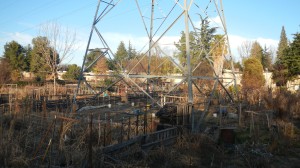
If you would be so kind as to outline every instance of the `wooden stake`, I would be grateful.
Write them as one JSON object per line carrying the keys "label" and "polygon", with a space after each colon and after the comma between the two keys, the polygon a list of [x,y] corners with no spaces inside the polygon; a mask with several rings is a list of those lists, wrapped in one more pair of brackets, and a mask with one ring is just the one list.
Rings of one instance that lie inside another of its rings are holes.
{"label": "wooden stake", "polygon": [[88,146],[89,144],[88,148],[89,152],[88,159],[88,163],[89,163],[88,167],[91,168],[93,167],[92,160],[92,133],[93,119],[93,114],[91,114],[90,121],[90,137],[89,142]]}

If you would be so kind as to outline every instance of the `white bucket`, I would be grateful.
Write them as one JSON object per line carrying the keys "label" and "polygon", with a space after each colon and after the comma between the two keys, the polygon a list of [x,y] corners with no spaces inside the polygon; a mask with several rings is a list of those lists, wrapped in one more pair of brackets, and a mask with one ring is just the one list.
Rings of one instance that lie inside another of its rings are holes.
{"label": "white bucket", "polygon": [[132,101],[131,106],[134,107],[134,102],[133,103]]}
{"label": "white bucket", "polygon": [[108,104],[108,108],[111,108],[111,104]]}
{"label": "white bucket", "polygon": [[152,117],[156,117],[155,113],[151,113]]}

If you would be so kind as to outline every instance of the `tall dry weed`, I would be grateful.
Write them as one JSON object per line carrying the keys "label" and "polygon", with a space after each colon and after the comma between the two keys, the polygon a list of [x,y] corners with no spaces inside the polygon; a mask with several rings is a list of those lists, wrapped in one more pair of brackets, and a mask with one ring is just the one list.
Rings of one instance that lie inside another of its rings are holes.
{"label": "tall dry weed", "polygon": [[300,98],[300,94],[298,93],[292,93],[286,90],[278,90],[273,93],[271,93],[265,94],[263,98],[266,106],[269,109],[271,109],[275,111],[276,113],[276,117],[280,119],[287,120],[289,120],[295,118],[299,118],[300,116],[300,104],[299,102]]}

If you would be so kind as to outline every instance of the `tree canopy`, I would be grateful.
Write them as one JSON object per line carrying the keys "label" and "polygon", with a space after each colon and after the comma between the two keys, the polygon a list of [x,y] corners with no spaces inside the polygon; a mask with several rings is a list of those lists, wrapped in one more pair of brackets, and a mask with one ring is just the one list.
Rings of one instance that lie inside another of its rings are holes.
{"label": "tree canopy", "polygon": [[80,74],[80,72],[81,68],[75,64],[71,64],[73,65],[68,65],[67,70],[67,71],[63,76],[62,75],[63,79],[70,80],[77,80],[79,78]]}
{"label": "tree canopy", "polygon": [[274,70],[272,78],[276,83],[277,86],[285,86],[288,80],[293,80],[296,76],[300,75],[300,33],[298,33],[294,34],[294,35],[292,43],[281,52],[279,47],[277,53],[279,53],[283,55],[277,55],[277,60],[274,66]]}
{"label": "tree canopy", "polygon": [[100,57],[93,68],[93,69],[92,71],[97,73],[100,74],[104,74],[109,70],[108,59],[106,57],[102,56],[103,57]]}
{"label": "tree canopy", "polygon": [[261,62],[264,70],[272,70],[272,52],[270,48],[268,48],[265,46],[262,51],[263,52],[262,55]]}
{"label": "tree canopy", "polygon": [[242,79],[241,81],[242,87],[245,92],[256,90],[261,88],[265,83],[265,79],[263,75],[263,67],[261,63],[257,58],[251,58],[253,57],[246,59],[244,63],[244,70],[242,75]]}
{"label": "tree canopy", "polygon": [[252,49],[251,47],[250,57],[255,58],[261,62],[263,55],[263,50],[260,44],[256,41],[253,43],[252,44]]}
{"label": "tree canopy", "polygon": [[114,58],[116,62],[118,62],[122,67],[126,66],[124,64],[125,60],[128,60],[128,52],[123,41],[121,41],[117,49],[117,52],[115,54],[115,58]]}
{"label": "tree canopy", "polygon": [[25,59],[26,57],[26,50],[20,44],[15,41],[11,41],[11,42],[5,44],[4,49],[4,58],[6,58],[12,69],[12,70],[16,70],[21,71],[25,69],[26,69]]}
{"label": "tree canopy", "polygon": [[[187,58],[186,57],[186,45],[185,40],[186,42],[186,36],[184,31],[181,32],[181,37],[180,39],[175,45],[179,51],[175,56],[179,61],[182,66],[185,67],[186,65]],[[199,57],[200,51],[197,46],[196,36],[195,32],[190,32],[189,35],[190,44],[190,48],[191,52],[190,51],[191,60],[191,64],[194,65],[196,64],[197,57]]]}
{"label": "tree canopy", "polygon": [[33,38],[32,41],[33,47],[31,51],[30,70],[32,72],[37,76],[37,78],[45,79],[45,78],[48,73],[52,73],[50,71],[50,67],[48,66],[46,62],[46,58],[44,57],[44,53],[46,52],[50,54],[52,53],[51,50],[52,50],[49,45],[49,40],[45,37],[38,36],[40,37]]}
{"label": "tree canopy", "polygon": [[4,48],[4,52],[3,56],[8,64],[11,72],[11,79],[15,81],[20,79],[21,77],[21,71],[29,70],[27,61],[30,56],[30,51],[25,48],[21,45],[15,41],[11,41],[11,42],[5,44]]}
{"label": "tree canopy", "polygon": [[280,61],[287,67],[288,71],[288,76],[291,80],[292,79],[298,75],[300,75],[300,33],[296,33],[295,35],[294,33],[294,37],[293,41],[288,48],[286,48],[283,52],[283,57],[279,58]]}
{"label": "tree canopy", "polygon": [[284,52],[283,54],[284,50],[288,47],[288,41],[285,30],[284,26],[283,25],[281,32],[280,39],[277,50],[277,59],[278,59],[284,55]]}
{"label": "tree canopy", "polygon": [[91,51],[87,54],[85,64],[85,68],[87,68],[86,71],[92,71],[97,61],[96,59],[100,59],[98,58],[103,57],[103,55],[100,49],[98,48],[95,49]]}

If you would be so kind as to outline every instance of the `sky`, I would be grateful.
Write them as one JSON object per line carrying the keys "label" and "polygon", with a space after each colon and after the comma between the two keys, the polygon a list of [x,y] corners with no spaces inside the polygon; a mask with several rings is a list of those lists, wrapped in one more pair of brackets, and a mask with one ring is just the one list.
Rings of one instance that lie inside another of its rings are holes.
{"label": "sky", "polygon": [[[76,43],[73,54],[67,59],[63,63],[81,65],[82,63],[91,29],[92,22],[94,17],[98,0],[25,0],[0,0],[0,56],[3,55],[4,45],[10,41],[14,40],[24,46],[31,44],[32,39],[38,36],[42,25],[48,24],[54,22],[60,25],[62,28],[76,33]],[[298,10],[300,4],[300,0],[247,0],[241,1],[227,0],[223,0],[224,13],[229,40],[233,57],[235,60],[239,60],[239,55],[236,49],[245,41],[257,41],[264,47],[276,49],[279,41],[282,26],[284,26],[289,40],[293,38],[292,34],[300,31],[300,10]],[[151,0],[138,0],[140,11],[139,10],[134,0],[121,0],[116,6],[103,17],[96,26],[114,53],[121,40],[128,46],[129,42],[138,51],[143,51],[147,48],[148,38],[145,26],[150,33]],[[154,9],[153,32],[155,40],[163,35],[158,44],[168,53],[172,53],[175,49],[174,42],[178,42],[182,31],[184,30],[184,16],[181,17],[175,22],[182,12],[183,0],[175,4],[177,0],[155,0]],[[211,22],[212,26],[218,27],[218,33],[224,33],[214,2],[209,0],[194,0],[189,12],[193,24],[197,28],[200,22],[200,16],[209,18]],[[91,42],[91,48],[101,47],[100,42],[94,32]],[[100,11],[104,11],[105,3],[100,3]],[[191,22],[188,29],[193,30]],[[174,10],[170,9],[175,5]],[[162,21],[168,16],[165,22]],[[142,13],[142,18],[139,12]]]}

